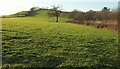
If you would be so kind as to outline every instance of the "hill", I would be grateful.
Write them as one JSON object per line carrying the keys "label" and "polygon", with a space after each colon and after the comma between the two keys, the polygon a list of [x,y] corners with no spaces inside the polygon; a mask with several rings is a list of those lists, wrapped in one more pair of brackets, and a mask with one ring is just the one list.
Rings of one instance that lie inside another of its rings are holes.
{"label": "hill", "polygon": [[47,15],[48,10],[40,10],[36,12],[34,16],[23,17],[19,18],[3,18],[2,39],[3,39],[2,46],[3,53],[2,55],[3,63],[3,67],[29,67],[72,67],[91,68],[119,68],[119,66],[118,61],[119,63],[118,56],[118,37],[117,32],[104,29],[98,29],[94,27],[92,27],[80,25],[68,23],[66,23],[67,18],[65,14],[63,13],[60,17],[60,19],[58,23],[51,21],[51,17],[50,19]]}

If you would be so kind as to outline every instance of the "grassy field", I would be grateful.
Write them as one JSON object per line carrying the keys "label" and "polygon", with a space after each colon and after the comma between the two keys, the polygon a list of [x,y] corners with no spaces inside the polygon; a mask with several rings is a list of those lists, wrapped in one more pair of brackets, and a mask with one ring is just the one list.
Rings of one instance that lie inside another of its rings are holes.
{"label": "grassy field", "polygon": [[64,15],[60,17],[60,22],[57,23],[53,22],[49,22],[50,19],[48,18],[46,10],[42,10],[38,12],[33,16],[32,17],[14,18],[3,18],[3,21],[2,26],[3,26],[2,30],[3,32],[2,36],[3,42],[2,41],[3,61],[3,67],[50,67],[94,67],[96,68],[109,67],[113,68],[112,67],[118,68],[118,50],[117,45],[118,47],[118,34],[117,32],[104,29],[98,29],[94,27],[85,26],[74,24],[69,23],[65,23],[65,22],[67,19]]}

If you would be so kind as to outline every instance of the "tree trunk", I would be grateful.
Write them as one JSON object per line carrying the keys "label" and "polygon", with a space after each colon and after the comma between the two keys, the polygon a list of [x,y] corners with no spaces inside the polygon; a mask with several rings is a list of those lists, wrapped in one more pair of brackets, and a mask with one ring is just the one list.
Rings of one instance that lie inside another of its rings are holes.
{"label": "tree trunk", "polygon": [[56,16],[56,22],[58,22],[58,16]]}

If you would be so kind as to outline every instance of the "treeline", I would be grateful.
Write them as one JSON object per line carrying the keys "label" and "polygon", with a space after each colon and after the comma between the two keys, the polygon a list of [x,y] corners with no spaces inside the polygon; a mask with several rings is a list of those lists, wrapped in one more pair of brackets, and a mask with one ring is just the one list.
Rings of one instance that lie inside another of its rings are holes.
{"label": "treeline", "polygon": [[75,10],[70,13],[68,17],[69,17],[70,20],[67,21],[69,22],[81,24],[93,25],[97,25],[97,27],[100,27],[101,24],[101,27],[107,27],[111,20],[117,20],[117,10],[112,11],[114,10],[111,11],[108,7],[102,7],[104,8],[100,11],[95,11],[91,10],[87,12],[83,12],[81,11]]}
{"label": "treeline", "polygon": [[40,10],[42,8],[37,7],[33,7],[28,11],[22,11],[15,14],[7,15],[2,16],[3,18],[16,17],[23,17],[30,16],[34,15],[36,11]]}
{"label": "treeline", "polygon": [[84,12],[76,10],[72,11],[69,16],[70,19],[76,22],[80,22],[81,23],[82,22],[83,24],[83,21],[93,21],[97,20],[101,21],[108,20],[117,20],[117,10],[115,11],[109,11],[111,10],[106,7],[105,7],[100,11],[95,11],[91,10],[87,12]]}

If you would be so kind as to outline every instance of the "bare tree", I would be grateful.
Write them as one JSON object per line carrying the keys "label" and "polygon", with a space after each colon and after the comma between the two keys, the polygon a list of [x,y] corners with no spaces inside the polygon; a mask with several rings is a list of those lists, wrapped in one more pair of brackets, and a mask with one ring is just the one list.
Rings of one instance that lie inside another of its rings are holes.
{"label": "bare tree", "polygon": [[62,10],[60,6],[59,5],[57,6],[52,6],[52,7],[48,13],[48,15],[52,17],[52,16],[56,17],[56,22],[60,21],[59,20],[59,17],[61,13],[61,9]]}

